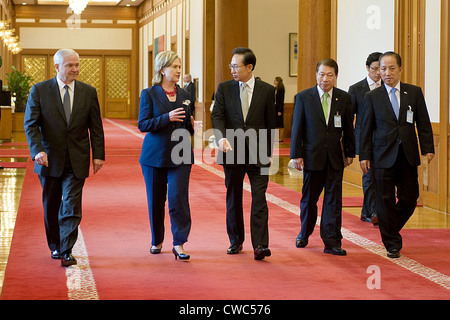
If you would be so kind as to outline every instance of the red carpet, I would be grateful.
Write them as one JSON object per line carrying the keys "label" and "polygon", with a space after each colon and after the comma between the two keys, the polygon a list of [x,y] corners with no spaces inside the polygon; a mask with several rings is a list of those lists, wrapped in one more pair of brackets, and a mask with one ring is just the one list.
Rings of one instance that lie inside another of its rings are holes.
{"label": "red carpet", "polygon": [[[81,231],[88,256],[76,258],[88,260],[88,264],[67,269],[60,267],[59,261],[52,260],[45,239],[40,196],[41,191],[37,177],[32,172],[31,161],[27,168],[11,251],[1,298],[5,300],[47,299],[69,299],[68,287],[80,292],[79,299],[89,299],[94,290],[98,299],[105,300],[290,300],[320,299],[341,300],[390,300],[403,299],[446,300],[450,298],[450,230],[405,230],[403,256],[397,261],[385,258],[385,252],[377,253],[381,246],[379,230],[359,221],[358,217],[344,212],[343,225],[346,236],[342,243],[348,254],[345,258],[322,254],[323,247],[317,226],[307,248],[295,249],[295,241],[300,225],[298,214],[299,193],[270,182],[268,193],[270,215],[269,228],[272,256],[263,261],[254,261],[249,236],[249,219],[250,195],[246,191],[244,201],[246,216],[247,237],[242,254],[231,256],[225,253],[229,244],[225,224],[225,186],[222,178],[214,173],[215,166],[193,165],[190,185],[190,202],[193,222],[189,241],[184,248],[192,255],[189,262],[175,261],[171,249],[172,238],[168,216],[166,220],[166,238],[161,255],[149,255],[150,235],[144,182],[138,161],[142,139],[131,133],[139,134],[136,128],[119,121],[104,121],[107,144],[107,161],[101,171],[87,180],[83,197],[83,217]],[[373,274],[366,272],[371,265],[379,267],[381,289],[367,288],[367,280]],[[75,272],[80,267],[82,277],[67,279],[66,272]],[[84,269],[89,269],[90,275],[89,289],[85,286]]]}
{"label": "red carpet", "polygon": [[[26,161],[30,156],[27,146],[27,143],[21,142],[10,142],[6,143],[0,143],[0,166],[7,168],[26,168]],[[24,158],[25,161],[14,161],[13,158]],[[6,158],[11,158],[8,160],[4,159]]]}
{"label": "red carpet", "polygon": [[3,166],[5,168],[26,168],[27,164],[26,162],[8,162],[0,161],[0,166]]}
{"label": "red carpet", "polygon": [[15,158],[20,157],[25,158],[30,156],[29,150],[27,149],[0,149],[0,158],[9,158],[7,157]]}

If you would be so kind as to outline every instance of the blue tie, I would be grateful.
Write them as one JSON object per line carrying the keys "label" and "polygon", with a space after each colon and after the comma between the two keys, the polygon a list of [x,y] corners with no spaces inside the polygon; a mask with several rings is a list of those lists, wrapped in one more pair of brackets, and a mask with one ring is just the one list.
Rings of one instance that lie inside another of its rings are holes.
{"label": "blue tie", "polygon": [[396,90],[397,90],[396,88],[392,88],[391,91],[391,101],[392,107],[396,116],[396,117],[398,121],[399,115],[399,103],[397,98],[395,94]]}
{"label": "blue tie", "polygon": [[64,95],[63,101],[63,105],[66,117],[67,123],[68,124],[69,124],[71,115],[70,100],[70,96],[68,90],[69,87],[66,84],[65,87],[64,87],[66,91]]}

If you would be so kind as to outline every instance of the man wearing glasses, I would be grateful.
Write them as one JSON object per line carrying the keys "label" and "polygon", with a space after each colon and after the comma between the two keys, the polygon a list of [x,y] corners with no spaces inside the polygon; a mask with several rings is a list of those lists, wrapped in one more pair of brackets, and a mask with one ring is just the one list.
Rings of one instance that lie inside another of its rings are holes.
{"label": "man wearing glasses", "polygon": [[[361,128],[361,122],[364,99],[366,93],[381,86],[382,84],[378,60],[382,53],[378,52],[374,52],[369,55],[366,61],[367,77],[351,86],[348,91],[352,98],[353,110],[356,116],[355,131],[356,154],[359,155],[359,135]],[[375,185],[373,175],[373,170],[368,170],[368,173],[363,173],[362,180],[363,194],[364,198],[361,213],[361,221],[370,222],[375,225],[378,225],[378,220],[376,214],[376,204]]]}
{"label": "man wearing glasses", "polygon": [[229,66],[234,80],[222,82],[218,86],[214,108],[211,117],[216,139],[218,141],[219,151],[217,163],[223,165],[225,175],[227,216],[226,214],[227,229],[230,245],[226,254],[237,254],[241,251],[244,239],[243,204],[243,181],[246,173],[250,181],[252,198],[251,213],[251,238],[255,260],[261,260],[272,254],[268,246],[268,209],[265,196],[268,183],[268,170],[270,166],[273,147],[275,123],[274,97],[275,91],[273,86],[255,78],[253,74],[257,59],[251,49],[245,48],[234,48],[231,62]]}
{"label": "man wearing glasses", "polygon": [[346,251],[341,247],[342,235],[341,231],[342,217],[342,183],[344,167],[352,163],[355,153],[355,144],[351,98],[348,93],[335,87],[338,74],[338,66],[335,60],[329,58],[320,61],[316,67],[316,75],[317,85],[301,92],[296,95],[291,137],[291,146],[290,155],[296,169],[304,171],[303,176],[302,198],[300,204],[300,210],[301,229],[296,241],[296,247],[301,248],[307,247],[310,236],[313,232],[317,219],[317,204],[320,194],[324,190],[323,204],[320,225],[320,235],[325,246],[324,253],[342,256],[346,255]]}
{"label": "man wearing glasses", "polygon": [[418,144],[420,141],[420,152],[430,162],[434,156],[434,148],[433,133],[424,97],[420,87],[400,82],[403,69],[401,56],[394,52],[386,52],[379,58],[381,75],[384,85],[366,94],[363,110],[360,138],[360,166],[365,174],[370,169],[374,170],[377,199],[376,207],[381,237],[389,258],[399,258],[402,247],[402,238],[400,231],[414,212],[419,195],[418,174],[417,169],[421,162]]}

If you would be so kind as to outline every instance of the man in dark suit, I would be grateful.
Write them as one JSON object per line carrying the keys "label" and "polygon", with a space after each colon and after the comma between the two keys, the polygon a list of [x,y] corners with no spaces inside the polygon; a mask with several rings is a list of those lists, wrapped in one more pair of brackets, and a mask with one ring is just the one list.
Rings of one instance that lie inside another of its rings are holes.
{"label": "man in dark suit", "polygon": [[230,66],[233,80],[220,83],[217,90],[215,104],[211,117],[216,139],[220,151],[216,161],[224,166],[225,182],[227,190],[226,202],[227,208],[227,230],[231,246],[227,249],[227,254],[236,254],[241,251],[244,240],[243,205],[243,181],[246,173],[250,179],[252,197],[251,216],[251,238],[254,251],[254,258],[259,261],[272,254],[268,246],[268,209],[265,196],[268,184],[268,175],[273,149],[275,122],[274,95],[274,87],[260,80],[255,80],[253,73],[257,59],[249,48],[237,48],[233,50],[233,55]]}
{"label": "man in dark suit", "polygon": [[89,176],[90,162],[90,148],[92,148],[93,170],[94,175],[102,166],[105,158],[104,141],[104,135],[97,95],[95,88],[76,80],[79,73],[79,55],[71,49],[61,49],[54,55],[54,61],[57,74],[55,78],[35,84],[32,88],[29,95],[26,108],[24,125],[31,156],[35,162],[34,170],[39,176],[43,191],[44,219],[48,245],[53,259],[61,259],[61,266],[69,266],[77,263],[72,254],[72,249],[77,239],[79,225],[82,217],[81,206],[82,190],[85,180]]}
{"label": "man in dark suit", "polygon": [[183,78],[184,84],[183,89],[189,93],[190,94],[191,108],[191,115],[194,116],[195,109],[196,93],[196,88],[195,84],[192,80],[192,78],[191,74],[185,74]]}
{"label": "man in dark suit", "polygon": [[370,169],[374,169],[377,199],[377,213],[382,240],[388,252],[387,257],[392,258],[399,258],[402,247],[402,239],[400,231],[414,212],[419,194],[417,166],[421,163],[418,145],[417,134],[419,138],[421,152],[430,162],[434,156],[434,146],[432,129],[423,94],[421,88],[400,82],[403,69],[400,55],[393,52],[386,52],[380,58],[380,67],[381,75],[384,85],[366,94],[361,124],[360,149],[359,157],[361,168],[365,174]]}
{"label": "man in dark suit", "polygon": [[[359,137],[364,97],[366,93],[376,88],[381,86],[382,83],[379,68],[379,58],[382,53],[378,52],[374,52],[369,55],[366,61],[366,68],[368,73],[367,77],[351,86],[348,91],[352,98],[352,102],[354,110],[354,114],[356,114],[355,133],[356,154],[359,155]],[[370,222],[377,226],[378,220],[376,214],[376,202],[375,187],[373,175],[373,170],[368,170],[367,174],[363,172],[362,183],[364,199],[361,214],[361,221]]]}
{"label": "man in dark suit", "polygon": [[316,71],[317,86],[303,91],[296,95],[292,129],[290,156],[296,169],[303,170],[303,186],[300,207],[301,230],[296,240],[296,247],[305,247],[308,243],[308,238],[313,232],[317,218],[317,202],[322,191],[324,189],[323,207],[320,224],[320,234],[325,246],[324,252],[336,255],[346,255],[346,251],[341,247],[342,193],[342,183],[344,167],[351,164],[355,155],[355,144],[351,98],[349,94],[344,91],[334,87],[338,74],[338,64],[332,59],[324,59],[317,64]]}

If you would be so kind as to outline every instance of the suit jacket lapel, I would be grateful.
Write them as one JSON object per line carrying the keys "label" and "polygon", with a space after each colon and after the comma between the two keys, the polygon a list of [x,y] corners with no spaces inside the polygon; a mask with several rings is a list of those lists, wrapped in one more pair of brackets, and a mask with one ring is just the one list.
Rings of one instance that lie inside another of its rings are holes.
{"label": "suit jacket lapel", "polygon": [[409,103],[408,100],[408,94],[406,86],[402,83],[400,83],[400,102],[399,119],[406,119],[406,117],[403,117],[403,113],[404,114],[407,112]]}
{"label": "suit jacket lapel", "polygon": [[[172,111],[173,110],[172,105],[168,99],[162,87],[163,86],[156,86],[156,93],[157,93],[156,97],[157,99],[160,103],[163,108],[168,112]],[[180,95],[178,93],[177,96],[177,100],[178,100]],[[180,89],[177,85],[177,90],[181,90]]]}
{"label": "suit jacket lapel", "polygon": [[71,116],[69,126],[73,121],[74,117],[79,109],[83,104],[82,105],[82,100],[84,96],[83,93],[83,88],[78,81],[75,80],[74,87],[74,92],[72,108]]}
{"label": "suit jacket lapel", "polygon": [[393,120],[396,121],[397,121],[397,119],[394,111],[392,105],[389,95],[389,94],[385,86],[383,84],[382,86],[376,89],[376,90],[380,90],[381,95],[381,99],[383,100],[381,105],[382,105],[386,106],[387,110],[386,109],[386,114],[390,114]]}
{"label": "suit jacket lapel", "polygon": [[[247,116],[247,119],[250,119],[251,115],[255,112],[256,109],[259,104],[259,99],[261,96],[258,91],[262,89],[258,80],[255,80],[255,83],[252,96],[252,100],[250,102],[249,108]],[[242,107],[241,110],[242,112]]]}
{"label": "suit jacket lapel", "polygon": [[58,110],[61,116],[66,122],[67,124],[67,119],[66,119],[64,110],[61,98],[61,96],[59,88],[56,77],[55,76],[54,80],[49,88],[50,92],[50,93],[53,97],[53,101],[57,102],[56,103],[56,107]]}
{"label": "suit jacket lapel", "polygon": [[316,112],[319,118],[326,127],[326,121],[322,106],[321,99],[321,98],[318,91],[317,86],[316,86],[311,89],[311,97],[314,111]]}
{"label": "suit jacket lapel", "polygon": [[[240,92],[239,83],[238,81],[234,81],[231,88],[232,92],[233,101],[232,99],[232,105],[235,109],[235,112],[239,114],[241,119],[245,124],[245,121],[243,117],[241,102],[240,97]],[[248,114],[247,117],[248,119]]]}
{"label": "suit jacket lapel", "polygon": [[370,91],[370,87],[366,78],[363,82],[363,85],[361,87],[361,93],[363,97],[364,95],[364,94]]}
{"label": "suit jacket lapel", "polygon": [[[334,128],[334,116],[338,114],[340,107],[339,109],[340,103],[340,93],[335,89],[337,88],[333,88],[333,94],[331,104],[331,109],[330,109],[328,125],[330,125],[331,124]],[[342,112],[341,112],[339,114],[342,118]]]}

